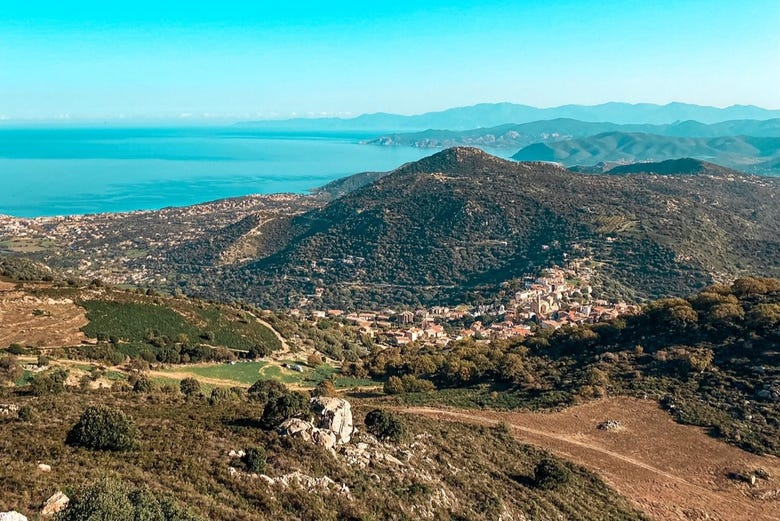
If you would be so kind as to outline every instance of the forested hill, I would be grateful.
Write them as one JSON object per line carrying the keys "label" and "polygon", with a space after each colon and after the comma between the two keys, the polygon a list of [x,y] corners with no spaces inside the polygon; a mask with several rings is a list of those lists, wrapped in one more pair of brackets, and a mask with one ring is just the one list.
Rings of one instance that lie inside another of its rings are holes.
{"label": "forested hill", "polygon": [[325,304],[369,306],[404,303],[457,302],[479,291],[489,294],[504,282],[564,260],[564,255],[593,255],[597,291],[630,299],[688,293],[712,282],[745,273],[780,275],[776,259],[780,256],[778,180],[749,176],[705,163],[697,176],[646,175],[581,175],[552,164],[508,162],[473,148],[452,148],[405,166],[322,207],[292,218],[284,245],[276,245],[275,252],[246,266],[221,272],[220,291],[268,305],[294,304],[300,296],[320,293]]}

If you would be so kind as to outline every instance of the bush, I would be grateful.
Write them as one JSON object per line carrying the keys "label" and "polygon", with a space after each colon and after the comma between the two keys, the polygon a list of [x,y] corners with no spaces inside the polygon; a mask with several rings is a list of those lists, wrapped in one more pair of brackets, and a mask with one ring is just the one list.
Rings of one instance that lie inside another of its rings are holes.
{"label": "bush", "polygon": [[14,382],[20,378],[23,374],[23,369],[19,365],[15,356],[9,356],[8,355],[0,357],[0,385],[6,382]]}
{"label": "bush", "polygon": [[201,393],[201,389],[200,382],[193,378],[186,378],[180,381],[180,388],[181,392],[184,396],[188,398],[192,398],[197,396]]}
{"label": "bush", "polygon": [[156,389],[156,385],[153,380],[145,376],[140,376],[135,382],[132,389],[134,392],[148,394],[154,392]]}
{"label": "bush", "polygon": [[404,388],[403,383],[399,377],[395,376],[390,376],[383,386],[384,393],[392,395],[397,394],[401,394],[404,392]]}
{"label": "bush", "polygon": [[259,473],[264,470],[266,463],[266,454],[264,449],[259,447],[252,447],[245,449],[245,453],[241,460],[244,465],[247,472],[255,473]]}
{"label": "bush", "polygon": [[313,396],[317,396],[332,397],[337,396],[337,391],[333,381],[329,379],[326,379],[317,384],[317,385],[312,392]]}
{"label": "bush", "polygon": [[211,394],[209,398],[209,404],[213,406],[221,403],[228,402],[234,402],[240,399],[241,395],[236,392],[236,389],[232,388],[230,389],[221,387],[217,387],[213,389]]}
{"label": "bush", "polygon": [[280,382],[273,380],[258,380],[248,389],[247,393],[249,398],[260,402],[264,404],[285,394],[288,392],[287,387]]}
{"label": "bush", "polygon": [[30,389],[32,394],[36,396],[41,396],[49,394],[59,394],[63,392],[65,388],[65,381],[67,380],[68,372],[61,368],[57,368],[44,373],[40,373],[32,377],[30,381]]}
{"label": "bush", "polygon": [[136,443],[135,439],[137,432],[131,420],[127,418],[122,411],[102,406],[89,406],[84,412],[77,423],[68,434],[66,443],[91,449],[98,450],[124,451],[133,449]]}
{"label": "bush", "polygon": [[323,364],[323,360],[322,356],[315,352],[312,353],[307,356],[307,365],[311,366],[312,367],[316,367]]}
{"label": "bush", "polygon": [[20,355],[25,354],[27,350],[20,344],[16,343],[13,343],[9,345],[8,350],[9,353],[15,355]]}
{"label": "bush", "polygon": [[29,405],[23,405],[18,411],[18,416],[19,420],[26,422],[31,421],[35,416],[33,408]]}
{"label": "bush", "polygon": [[375,409],[368,413],[364,421],[367,431],[378,438],[397,442],[402,439],[405,431],[404,425],[400,418],[392,412],[379,409]]}
{"label": "bush", "polygon": [[306,418],[310,416],[311,412],[308,396],[298,392],[289,392],[270,400],[266,403],[261,420],[262,425],[267,428],[272,428],[277,426],[287,419],[295,417]]}
{"label": "bush", "polygon": [[158,497],[147,489],[132,489],[123,483],[107,479],[104,479],[81,491],[75,496],[66,509],[55,516],[55,521],[101,521],[105,520],[120,521],[199,521],[199,518],[191,514],[177,505],[171,499]]}
{"label": "bush", "polygon": [[548,490],[553,490],[562,487],[571,481],[572,477],[572,472],[564,463],[553,459],[542,459],[536,466],[534,470],[534,481],[536,486],[541,489]]}

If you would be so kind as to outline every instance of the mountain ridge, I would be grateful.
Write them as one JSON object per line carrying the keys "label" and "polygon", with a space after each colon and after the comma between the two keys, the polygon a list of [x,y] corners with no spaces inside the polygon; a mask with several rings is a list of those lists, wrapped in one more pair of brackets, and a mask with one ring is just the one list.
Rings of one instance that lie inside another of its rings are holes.
{"label": "mountain ridge", "polygon": [[564,105],[557,107],[539,108],[526,105],[504,102],[500,103],[484,103],[463,107],[458,107],[415,115],[403,115],[384,113],[363,114],[352,118],[298,118],[283,120],[268,120],[240,122],[236,126],[272,129],[367,130],[389,131],[398,130],[422,130],[434,128],[457,130],[465,130],[480,127],[491,127],[509,123],[517,124],[556,118],[569,118],[592,122],[607,121],[618,123],[668,124],[676,121],[695,120],[705,123],[713,123],[731,120],[748,119],[768,119],[780,117],[780,110],[773,110],[747,105],[734,105],[722,108],[681,103],[671,103],[664,105],[645,103],[636,104],[612,102],[595,105]]}

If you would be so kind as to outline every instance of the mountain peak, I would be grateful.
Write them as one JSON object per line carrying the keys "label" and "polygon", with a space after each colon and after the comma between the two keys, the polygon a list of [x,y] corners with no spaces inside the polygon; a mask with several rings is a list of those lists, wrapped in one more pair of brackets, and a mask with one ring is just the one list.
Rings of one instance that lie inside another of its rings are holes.
{"label": "mountain peak", "polygon": [[399,174],[428,173],[478,173],[505,169],[509,166],[513,166],[517,164],[486,153],[481,149],[474,147],[459,146],[446,149],[414,162],[405,164],[393,172]]}

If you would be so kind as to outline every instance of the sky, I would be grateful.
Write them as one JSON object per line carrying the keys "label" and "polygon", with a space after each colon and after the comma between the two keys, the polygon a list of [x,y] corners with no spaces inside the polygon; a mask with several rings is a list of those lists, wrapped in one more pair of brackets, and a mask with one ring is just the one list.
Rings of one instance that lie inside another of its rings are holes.
{"label": "sky", "polygon": [[254,1],[184,2],[157,0],[68,1],[0,0],[0,120],[38,119],[193,118],[259,119],[304,116],[348,116],[374,112],[413,114],[478,103],[506,101],[544,107],[573,103],[590,105],[609,101],[666,103],[674,101],[719,106],[747,104],[780,109],[780,1],[772,0],[468,1]]}

